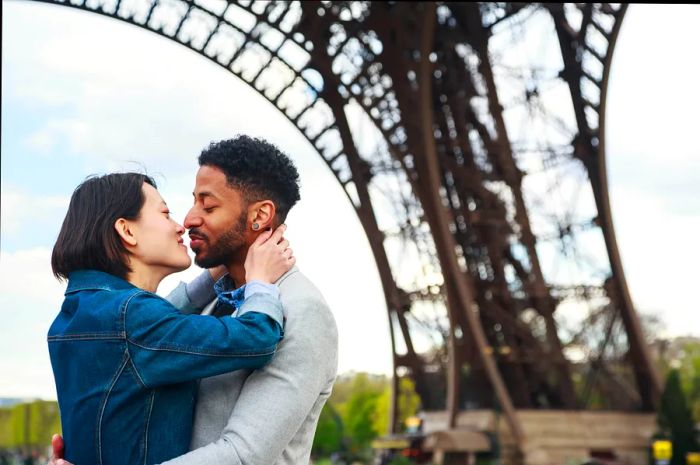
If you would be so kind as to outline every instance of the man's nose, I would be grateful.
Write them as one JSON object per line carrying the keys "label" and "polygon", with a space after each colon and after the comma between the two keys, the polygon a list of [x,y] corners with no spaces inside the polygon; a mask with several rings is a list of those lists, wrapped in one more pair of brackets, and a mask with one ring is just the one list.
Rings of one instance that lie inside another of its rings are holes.
{"label": "man's nose", "polygon": [[197,214],[196,210],[193,206],[189,211],[186,216],[183,224],[185,228],[190,229],[196,227],[201,226],[202,221],[201,220],[201,216]]}

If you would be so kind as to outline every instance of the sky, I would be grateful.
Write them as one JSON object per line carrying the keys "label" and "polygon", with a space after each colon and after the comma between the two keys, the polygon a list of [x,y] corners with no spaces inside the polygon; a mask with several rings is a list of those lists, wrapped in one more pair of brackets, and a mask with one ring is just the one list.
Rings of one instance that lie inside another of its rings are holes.
{"label": "sky", "polygon": [[[73,189],[89,174],[123,170],[144,170],[154,175],[175,219],[181,221],[189,208],[198,152],[210,142],[242,133],[263,137],[283,148],[297,164],[302,180],[302,200],[288,216],[289,237],[300,267],[322,291],[334,313],[339,327],[340,371],[391,372],[391,356],[386,309],[376,268],[363,231],[346,196],[314,149],[278,111],[233,75],[185,48],[149,32],[96,15],[50,5],[3,0],[0,247],[0,397],[56,398],[44,336],[61,303],[64,286],[52,277],[49,261],[50,253]],[[700,151],[694,138],[700,105],[700,63],[695,60],[700,10],[697,6],[632,5],[627,12],[615,52],[608,94],[607,131],[608,170],[615,227],[632,296],[641,313],[657,313],[665,323],[664,335],[700,335],[700,311],[694,292],[700,255],[696,237],[700,227]],[[158,291],[164,295],[180,280],[188,280],[200,271],[195,267],[166,279]]]}

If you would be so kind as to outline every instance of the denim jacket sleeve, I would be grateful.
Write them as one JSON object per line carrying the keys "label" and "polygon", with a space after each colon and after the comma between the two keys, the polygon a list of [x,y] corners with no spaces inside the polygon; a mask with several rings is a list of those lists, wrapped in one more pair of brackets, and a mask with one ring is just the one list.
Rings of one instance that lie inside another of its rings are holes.
{"label": "denim jacket sleeve", "polygon": [[124,306],[124,326],[129,354],[135,374],[146,388],[193,380],[245,368],[260,368],[271,359],[282,333],[282,307],[279,300],[269,295],[256,293],[245,300],[236,318],[228,316],[220,317],[196,315],[184,315],[162,298],[147,292],[140,292],[131,296]]}

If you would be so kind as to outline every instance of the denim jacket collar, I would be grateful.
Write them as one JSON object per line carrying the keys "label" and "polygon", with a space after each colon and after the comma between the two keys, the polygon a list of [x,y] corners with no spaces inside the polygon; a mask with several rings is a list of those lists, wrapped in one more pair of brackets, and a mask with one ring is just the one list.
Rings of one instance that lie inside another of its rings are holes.
{"label": "denim jacket collar", "polygon": [[105,272],[94,270],[78,270],[70,273],[67,287],[65,295],[75,292],[85,290],[123,290],[135,288],[132,284],[120,278]]}

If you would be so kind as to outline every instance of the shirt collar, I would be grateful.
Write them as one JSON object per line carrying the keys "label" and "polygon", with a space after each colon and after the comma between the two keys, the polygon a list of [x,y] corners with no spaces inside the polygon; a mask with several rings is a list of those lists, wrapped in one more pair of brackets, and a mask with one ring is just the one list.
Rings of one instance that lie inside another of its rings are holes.
{"label": "shirt collar", "polygon": [[[219,301],[232,307],[237,310],[238,310],[245,300],[245,285],[244,285],[236,289],[236,284],[230,276],[229,274],[225,274],[213,285]],[[277,285],[281,284],[286,278],[292,274],[296,273],[299,269],[295,265],[278,279],[275,283]]]}
{"label": "shirt collar", "polygon": [[232,278],[227,274],[219,279],[214,285],[214,289],[217,295],[218,300],[224,304],[228,305],[238,310],[245,300],[244,294],[245,290],[245,285],[237,288]]}

